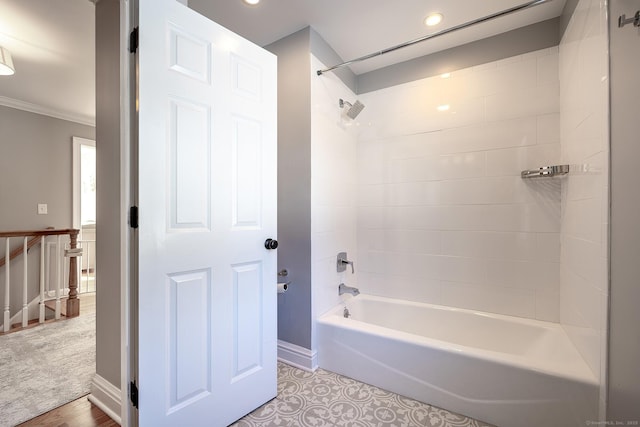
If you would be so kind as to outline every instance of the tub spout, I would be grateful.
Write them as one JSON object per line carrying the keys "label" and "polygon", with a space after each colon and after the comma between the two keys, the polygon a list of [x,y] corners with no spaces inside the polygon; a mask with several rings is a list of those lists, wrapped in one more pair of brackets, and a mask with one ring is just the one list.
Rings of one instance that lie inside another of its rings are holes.
{"label": "tub spout", "polygon": [[359,295],[360,291],[356,288],[347,286],[343,283],[342,282],[339,286],[339,295],[341,295],[347,293],[351,294],[355,296]]}

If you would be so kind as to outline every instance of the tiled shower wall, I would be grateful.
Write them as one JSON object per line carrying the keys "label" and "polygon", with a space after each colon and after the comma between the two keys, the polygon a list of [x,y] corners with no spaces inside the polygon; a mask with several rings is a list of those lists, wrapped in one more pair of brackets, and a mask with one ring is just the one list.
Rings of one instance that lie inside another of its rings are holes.
{"label": "tiled shower wall", "polygon": [[366,107],[359,117],[357,196],[358,286],[365,293],[552,321],[559,321],[560,264],[561,181],[557,179],[525,180],[520,178],[521,170],[560,163],[558,48],[550,48],[454,72],[447,76],[437,76],[360,95]]}
{"label": "tiled shower wall", "polygon": [[[601,385],[605,385],[607,311],[608,299],[608,176],[609,148],[608,107],[609,103],[607,9],[605,0],[581,0],[578,4],[560,45],[560,57],[562,162],[571,164],[575,171],[564,181],[562,194],[560,320],[567,333],[596,376],[600,376]],[[604,406],[604,394],[601,394],[601,406]]]}
{"label": "tiled shower wall", "polygon": [[[331,73],[324,75],[320,78],[315,74],[316,70],[327,67],[311,54],[311,234],[313,319],[337,305],[341,300],[338,294],[338,285],[343,282],[350,286],[355,286],[358,275],[353,275],[350,271],[338,273],[336,267],[337,254],[345,250],[359,272],[359,263],[356,257],[356,217],[357,203],[356,192],[357,182],[356,163],[357,135],[353,123],[341,120],[340,116],[339,99],[354,103],[355,95],[337,76]],[[315,338],[312,338],[312,348],[315,348]]]}

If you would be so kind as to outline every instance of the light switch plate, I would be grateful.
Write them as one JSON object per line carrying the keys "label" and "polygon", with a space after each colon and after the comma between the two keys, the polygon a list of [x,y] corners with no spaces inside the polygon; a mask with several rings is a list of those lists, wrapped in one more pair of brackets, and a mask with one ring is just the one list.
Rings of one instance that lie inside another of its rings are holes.
{"label": "light switch plate", "polygon": [[38,204],[37,206],[37,210],[39,215],[46,215],[48,212],[48,205],[46,204]]}

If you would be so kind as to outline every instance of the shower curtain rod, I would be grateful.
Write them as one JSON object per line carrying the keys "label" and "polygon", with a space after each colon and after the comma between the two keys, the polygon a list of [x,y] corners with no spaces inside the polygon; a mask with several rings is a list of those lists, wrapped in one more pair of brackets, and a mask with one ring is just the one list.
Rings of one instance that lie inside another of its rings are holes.
{"label": "shower curtain rod", "polygon": [[346,66],[388,53],[428,40],[447,34],[503,16],[523,10],[549,2],[554,0],[535,0],[492,14],[446,29],[410,41],[367,55],[348,61],[332,66],[323,70],[318,70],[317,75],[319,76],[327,72]]}

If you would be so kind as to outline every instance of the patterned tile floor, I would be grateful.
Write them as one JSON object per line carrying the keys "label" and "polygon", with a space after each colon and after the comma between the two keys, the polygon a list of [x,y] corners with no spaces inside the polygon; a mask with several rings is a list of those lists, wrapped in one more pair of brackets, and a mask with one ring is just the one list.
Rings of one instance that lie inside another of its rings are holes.
{"label": "patterned tile floor", "polygon": [[377,388],[331,372],[319,369],[313,374],[282,363],[278,363],[278,393],[277,397],[235,423],[232,427],[264,427],[279,426],[302,427],[326,427],[333,426],[356,427],[400,427],[419,426],[442,427],[491,427],[490,425]]}

